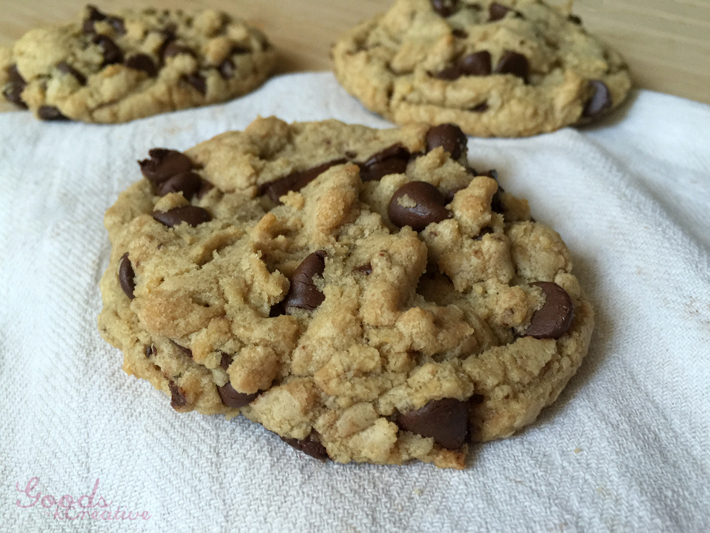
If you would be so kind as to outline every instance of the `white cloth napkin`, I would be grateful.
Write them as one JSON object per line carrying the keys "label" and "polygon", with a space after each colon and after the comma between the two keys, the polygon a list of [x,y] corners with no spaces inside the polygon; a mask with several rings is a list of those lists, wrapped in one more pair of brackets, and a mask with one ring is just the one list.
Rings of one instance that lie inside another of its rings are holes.
{"label": "white cloth napkin", "polygon": [[596,326],[587,360],[556,403],[529,428],[510,439],[475,446],[467,471],[443,471],[420,463],[400,467],[322,463],[300,454],[254,423],[172,411],[167,397],[121,371],[122,355],[101,340],[95,323],[102,304],[97,285],[107,263],[110,248],[101,218],[120,192],[141,177],[136,161],[157,145],[183,150],[226,130],[242,129],[258,115],[276,115],[290,122],[332,118],[384,128],[389,123],[370,113],[338,86],[330,73],[280,76],[249,96],[224,105],[164,115],[115,126],[39,122],[23,111],[0,116],[0,531],[317,531],[577,531],[710,532],[710,106],[639,90],[616,116],[593,128],[571,129],[523,140],[469,140],[469,157],[475,169],[497,168],[503,188],[529,200],[534,218],[558,230],[574,255],[574,271],[596,307]]}

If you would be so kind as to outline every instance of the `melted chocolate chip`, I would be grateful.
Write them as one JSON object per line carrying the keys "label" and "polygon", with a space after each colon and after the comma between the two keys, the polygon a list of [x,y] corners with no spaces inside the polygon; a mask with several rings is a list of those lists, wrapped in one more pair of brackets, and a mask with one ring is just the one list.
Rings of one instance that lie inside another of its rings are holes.
{"label": "melted chocolate chip", "polygon": [[611,94],[606,84],[599,80],[590,80],[589,83],[594,92],[592,96],[585,105],[583,112],[583,116],[589,118],[595,118],[609,110],[612,106]]}
{"label": "melted chocolate chip", "polygon": [[577,25],[581,25],[582,23],[581,17],[571,14],[568,16],[568,21],[573,23]]}
{"label": "melted chocolate chip", "polygon": [[439,147],[443,147],[444,151],[448,152],[451,156],[451,158],[457,160],[465,152],[467,145],[467,137],[457,125],[453,124],[442,124],[433,127],[428,130],[426,137],[427,152]]}
{"label": "melted chocolate chip", "polygon": [[200,177],[193,172],[188,171],[173,176],[156,187],[156,193],[160,196],[164,196],[170,193],[182,192],[184,197],[189,200],[202,188],[202,181]]}
{"label": "melted chocolate chip", "polygon": [[505,51],[499,61],[494,71],[499,74],[511,74],[521,78],[526,83],[528,82],[529,70],[529,64],[527,59],[524,55],[511,51]]}
{"label": "melted chocolate chip", "polygon": [[487,51],[479,51],[462,57],[452,66],[448,67],[435,75],[436,79],[455,80],[462,76],[486,76],[491,74],[491,54]]}
{"label": "melted chocolate chip", "polygon": [[307,256],[299,265],[294,272],[292,277],[289,291],[282,303],[285,311],[288,315],[294,309],[304,309],[308,311],[313,311],[324,301],[325,297],[323,293],[316,287],[313,281],[313,277],[322,275],[325,268],[325,264],[324,260],[327,255],[325,251],[319,250]]}
{"label": "melted chocolate chip", "polygon": [[410,155],[409,151],[398,144],[387,148],[373,155],[367,161],[358,164],[362,181],[370,181],[379,180],[383,177],[390,174],[399,174],[405,172],[409,161]]}
{"label": "melted chocolate chip", "polygon": [[21,94],[26,86],[27,84],[18,71],[17,66],[14,64],[7,68],[8,82],[3,90],[3,96],[9,101],[24,109],[27,109],[27,105],[21,98]]}
{"label": "melted chocolate chip", "polygon": [[445,398],[430,402],[420,409],[401,414],[397,421],[400,428],[415,433],[424,437],[431,437],[439,445],[448,449],[458,449],[464,444],[468,431],[468,418],[469,406],[467,402],[449,398]]}
{"label": "melted chocolate chip", "polygon": [[67,63],[65,62],[61,62],[56,65],[56,68],[61,72],[73,76],[77,80],[80,85],[85,85],[87,80],[85,76],[79,71]]}
{"label": "melted chocolate chip", "polygon": [[175,382],[171,380],[169,383],[169,387],[171,394],[171,407],[176,410],[181,407],[183,407],[188,403],[182,391]]}
{"label": "melted chocolate chip", "polygon": [[246,394],[236,391],[229,382],[222,386],[217,388],[218,392],[223,404],[228,407],[236,408],[240,408],[245,406],[252,402],[259,394],[258,392],[253,394]]}
{"label": "melted chocolate chip", "polygon": [[[388,207],[388,216],[393,223],[399,227],[409,226],[416,231],[422,231],[431,223],[440,222],[451,217],[452,213],[444,207],[446,203],[445,197],[435,186],[427,182],[413,181],[403,185],[393,195]],[[406,196],[417,205],[411,206],[402,206],[398,200]]]}
{"label": "melted chocolate chip", "polygon": [[452,31],[452,35],[457,38],[461,39],[465,39],[468,38],[469,34],[465,31],[461,29],[453,29]]}
{"label": "melted chocolate chip", "polygon": [[231,364],[233,359],[231,355],[230,355],[223,352],[221,354],[221,358],[220,365],[225,371],[228,369]]}
{"label": "melted chocolate chip", "polygon": [[188,172],[193,168],[193,164],[189,158],[180,152],[173,150],[161,148],[155,148],[148,151],[150,159],[138,161],[142,174],[156,186],[176,175]]}
{"label": "melted chocolate chip", "polygon": [[206,95],[207,89],[206,81],[204,77],[198,73],[194,73],[192,74],[184,75],[180,78],[182,80],[194,88],[203,95]]}
{"label": "melted chocolate chip", "polygon": [[48,121],[62,121],[69,119],[61,113],[57,107],[47,105],[43,105],[38,108],[37,113],[38,117],[43,120]]}
{"label": "melted chocolate chip", "polygon": [[234,63],[231,59],[227,58],[219,65],[218,69],[222,78],[226,79],[230,79],[234,77],[234,74],[236,70]]}
{"label": "melted chocolate chip", "polygon": [[120,285],[125,294],[131,299],[134,299],[135,281],[135,276],[134,271],[127,253],[126,251],[119,260],[118,267],[118,277]]}
{"label": "melted chocolate chip", "polygon": [[534,312],[531,322],[524,334],[539,339],[557,339],[567,332],[572,322],[574,314],[574,309],[572,301],[567,292],[561,287],[555,283],[551,282],[535,282],[530,285],[540,287],[545,295],[545,302],[542,308]]}
{"label": "melted chocolate chip", "polygon": [[184,222],[194,227],[202,223],[209,222],[211,217],[208,211],[200,207],[190,205],[172,209],[166,212],[160,211],[154,211],[152,215],[154,219],[168,227],[172,227],[177,226]]}
{"label": "melted chocolate chip", "polygon": [[274,203],[280,203],[279,198],[291,191],[298,191],[307,185],[321,174],[333,166],[346,163],[347,159],[337,159],[317,166],[304,171],[295,172],[284,177],[262,185],[259,189],[259,195],[266,194]]}
{"label": "melted chocolate chip", "polygon": [[146,72],[149,77],[155,77],[158,71],[156,66],[151,57],[146,54],[137,54],[129,57],[125,62],[125,66],[132,69]]}
{"label": "melted chocolate chip", "polygon": [[310,435],[304,439],[297,439],[281,437],[284,442],[296,449],[318,460],[326,460],[330,458],[324,446],[314,439],[312,435]]}
{"label": "melted chocolate chip", "polygon": [[457,8],[458,0],[431,0],[431,4],[433,8],[439,15],[443,17],[447,17],[451,15]]}
{"label": "melted chocolate chip", "polygon": [[150,345],[146,345],[144,349],[144,353],[147,359],[154,355],[157,354],[157,348],[152,344]]}
{"label": "melted chocolate chip", "polygon": [[100,47],[102,51],[103,57],[102,67],[112,64],[121,63],[123,59],[123,54],[119,47],[115,44],[113,40],[104,35],[95,35],[92,42]]}

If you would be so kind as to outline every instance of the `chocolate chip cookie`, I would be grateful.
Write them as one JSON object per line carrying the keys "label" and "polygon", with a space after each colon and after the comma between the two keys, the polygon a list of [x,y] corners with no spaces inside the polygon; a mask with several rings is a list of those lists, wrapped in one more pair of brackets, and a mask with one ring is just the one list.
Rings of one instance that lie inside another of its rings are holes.
{"label": "chocolate chip cookie", "polygon": [[242,132],[227,132],[184,152],[155,147],[139,163],[143,178],[121,194],[104,218],[113,248],[109,266],[100,283],[104,306],[98,322],[102,336],[125,354],[123,368],[167,394],[175,410],[248,417],[314,458],[396,465],[415,458],[442,467],[463,468],[470,443],[506,437],[535,420],[542,408],[553,402],[586,355],[593,326],[593,312],[573,273],[569,251],[556,232],[531,218],[528,203],[501,189],[495,171],[476,171],[468,165],[466,137],[457,126],[411,124],[400,129],[378,130],[334,121],[288,124],[274,117],[256,120]]}
{"label": "chocolate chip cookie", "polygon": [[586,123],[599,118],[622,103],[631,86],[628,69],[620,56],[584,30],[578,17],[535,0],[511,0],[501,3],[484,0],[397,0],[388,12],[358,25],[339,39],[331,51],[336,77],[346,90],[357,98],[369,109],[399,124],[422,122],[434,125],[451,122],[457,123],[467,134],[478,136],[521,137],[552,131],[568,125]]}
{"label": "chocolate chip cookie", "polygon": [[0,51],[0,87],[5,98],[23,108],[28,108],[39,118],[45,120],[75,120],[98,123],[118,123],[165,112],[222,102],[246,93],[263,83],[275,65],[276,53],[263,34],[239,19],[211,10],[190,14],[179,11],[148,9],[124,12],[119,15],[106,13],[93,6],[87,6],[80,22],[62,26],[31,30],[15,43],[14,48]]}

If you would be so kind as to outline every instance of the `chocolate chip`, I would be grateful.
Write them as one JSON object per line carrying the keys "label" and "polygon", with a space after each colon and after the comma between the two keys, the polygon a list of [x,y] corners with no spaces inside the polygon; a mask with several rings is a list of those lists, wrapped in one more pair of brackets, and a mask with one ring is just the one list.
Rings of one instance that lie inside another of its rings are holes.
{"label": "chocolate chip", "polygon": [[24,109],[27,109],[27,105],[21,98],[21,94],[26,86],[27,84],[18,71],[17,66],[14,64],[7,68],[8,82],[3,90],[3,96],[9,101]]}
{"label": "chocolate chip", "polygon": [[378,180],[387,175],[405,173],[410,156],[410,152],[402,146],[398,144],[389,147],[373,155],[366,161],[357,165],[360,167],[360,175],[363,182]]}
{"label": "chocolate chip", "polygon": [[187,401],[182,391],[175,382],[171,380],[169,383],[169,387],[171,394],[171,406],[173,409],[177,409],[186,405]]}
{"label": "chocolate chip", "polygon": [[164,196],[170,193],[175,193],[182,192],[184,197],[189,200],[202,188],[202,181],[200,177],[193,172],[188,171],[176,175],[166,180],[156,187],[156,193],[160,196]]}
{"label": "chocolate chip", "polygon": [[338,159],[316,166],[304,171],[295,172],[271,182],[261,185],[258,191],[260,195],[266,194],[274,203],[280,203],[279,198],[291,191],[298,191],[307,185],[325,171],[334,166],[346,163],[347,159]]}
{"label": "chocolate chip", "polygon": [[[497,170],[493,169],[491,169],[481,174],[480,175],[489,177],[493,179],[497,182],[498,182],[498,174]],[[504,192],[502,188],[499,186],[498,188],[499,192]]]}
{"label": "chocolate chip", "polygon": [[467,188],[466,184],[461,186],[455,187],[455,188],[447,192],[445,196],[445,205],[450,203],[453,201],[455,194],[461,190],[465,189]]}
{"label": "chocolate chip", "polygon": [[107,16],[106,20],[113,28],[117,35],[124,35],[126,32],[124,22],[122,18],[114,16]]}
{"label": "chocolate chip", "polygon": [[283,302],[283,308],[288,315],[295,308],[311,311],[315,310],[324,300],[326,296],[314,285],[313,278],[323,274],[325,266],[324,260],[327,255],[325,251],[319,250],[308,255],[299,265],[294,272],[291,281],[290,289]]}
{"label": "chocolate chip", "polygon": [[120,285],[124,292],[130,299],[134,299],[135,281],[135,276],[134,271],[127,253],[126,251],[119,260],[118,267],[118,277]]}
{"label": "chocolate chip", "polygon": [[469,111],[480,113],[487,111],[489,107],[486,101],[483,102],[469,109]]}
{"label": "chocolate chip", "polygon": [[456,9],[459,0],[431,0],[431,4],[433,8],[439,15],[443,17],[447,17],[451,15]]}
{"label": "chocolate chip", "polygon": [[469,54],[461,58],[458,63],[463,76],[485,76],[491,74],[491,54],[487,51],[481,51]]}
{"label": "chocolate chip", "polygon": [[208,211],[200,207],[189,205],[172,209],[166,212],[160,211],[154,211],[152,215],[154,219],[168,227],[172,227],[177,226],[184,222],[193,227],[211,220],[211,217]]}
{"label": "chocolate chip", "polygon": [[251,52],[251,50],[248,46],[238,45],[234,45],[231,50],[231,55],[242,55],[247,54]]}
{"label": "chocolate chip", "polygon": [[585,105],[583,112],[583,116],[589,118],[595,118],[607,111],[612,107],[612,103],[611,94],[606,84],[599,80],[590,80],[589,83],[590,86],[595,92]]}
{"label": "chocolate chip", "polygon": [[580,25],[582,24],[582,21],[580,17],[572,14],[571,13],[568,17],[568,21],[569,21],[575,24]]}
{"label": "chocolate chip", "polygon": [[106,19],[106,15],[99,11],[95,6],[91,5],[87,5],[88,13],[89,11],[87,18],[84,19],[82,26],[82,30],[84,34],[91,34],[95,33],[94,22]]}
{"label": "chocolate chip", "polygon": [[65,62],[61,62],[56,65],[56,68],[61,72],[73,76],[77,80],[80,85],[85,85],[87,81],[85,76],[79,71],[75,68]]}
{"label": "chocolate chip", "polygon": [[59,121],[68,120],[68,118],[61,113],[57,107],[47,105],[43,105],[38,108],[37,114],[40,119],[47,121]]}
{"label": "chocolate chip", "polygon": [[330,458],[324,446],[314,439],[312,435],[310,435],[304,439],[297,439],[281,437],[284,442],[296,449],[318,460],[326,460]]}
{"label": "chocolate chip", "polygon": [[551,282],[535,282],[530,285],[540,287],[545,295],[545,302],[542,308],[534,312],[531,322],[524,334],[538,339],[556,339],[566,333],[571,325],[574,314],[574,309],[572,301],[567,292],[561,287],[555,283]]}
{"label": "chocolate chip", "polygon": [[223,386],[217,388],[220,398],[225,406],[235,408],[240,408],[245,406],[252,402],[259,394],[258,392],[253,394],[246,394],[236,391],[229,382]]}
{"label": "chocolate chip", "polygon": [[346,151],[345,154],[346,158],[347,158],[351,160],[357,157],[357,152],[353,151]]}
{"label": "chocolate chip", "polygon": [[494,232],[493,228],[489,227],[485,227],[480,230],[480,231],[478,235],[473,239],[479,241],[480,241],[484,235],[490,234]]}
{"label": "chocolate chip", "polygon": [[150,159],[138,161],[142,174],[156,186],[176,175],[188,172],[193,168],[192,161],[186,156],[180,152],[173,150],[161,148],[156,148],[149,150]]}
{"label": "chocolate chip", "polygon": [[182,80],[194,88],[203,95],[206,95],[207,90],[206,81],[204,77],[198,73],[194,73],[192,74],[184,75],[180,78]]}
{"label": "chocolate chip", "polygon": [[231,364],[233,359],[230,355],[223,352],[221,352],[221,357],[220,366],[226,371],[229,367]]}
{"label": "chocolate chip", "polygon": [[492,3],[489,7],[489,22],[497,21],[505,17],[508,12],[513,11],[512,9],[508,7],[501,4],[496,3]]}
{"label": "chocolate chip", "polygon": [[495,72],[499,74],[511,74],[521,78],[526,83],[528,82],[529,70],[529,64],[527,59],[524,55],[511,51],[505,51],[498,63],[496,67]]}
{"label": "chocolate chip", "polygon": [[366,263],[368,264],[365,264],[355,268],[355,270],[369,276],[372,272],[372,267],[371,263]]}
{"label": "chocolate chip", "polygon": [[119,47],[115,44],[113,40],[104,35],[95,35],[91,41],[102,49],[103,58],[102,67],[112,64],[119,63],[123,61],[123,55]]}
{"label": "chocolate chip", "polygon": [[147,359],[154,355],[157,354],[157,348],[152,344],[150,345],[146,345],[144,349],[144,353]]}
{"label": "chocolate chip", "polygon": [[232,79],[236,70],[235,66],[231,59],[227,58],[219,65],[218,69],[223,79]]}
{"label": "chocolate chip", "polygon": [[487,51],[481,51],[469,54],[461,58],[452,66],[446,68],[435,75],[436,79],[455,80],[462,76],[486,76],[491,74],[491,54]]}
{"label": "chocolate chip", "polygon": [[442,124],[433,127],[428,130],[426,137],[427,153],[438,147],[443,147],[444,151],[448,152],[453,160],[457,160],[467,148],[467,137],[457,125],[453,124]]}
{"label": "chocolate chip", "polygon": [[504,214],[504,205],[502,201],[500,193],[504,191],[499,187],[497,191],[494,194],[491,201],[491,211],[500,214]]}
{"label": "chocolate chip", "polygon": [[457,38],[461,39],[465,39],[468,38],[469,34],[465,31],[461,29],[453,29],[452,31],[452,35]]}
{"label": "chocolate chip", "polygon": [[[413,181],[403,185],[393,195],[388,207],[388,215],[391,221],[399,227],[409,226],[416,231],[422,231],[431,223],[440,222],[451,217],[452,213],[444,207],[446,203],[445,197],[435,186],[429,183],[420,181]],[[417,204],[414,206],[403,206],[397,201],[405,196]]]}
{"label": "chocolate chip", "polygon": [[129,57],[125,62],[125,66],[132,69],[146,72],[151,77],[156,76],[158,71],[155,64],[150,56],[146,54],[137,54]]}
{"label": "chocolate chip", "polygon": [[400,415],[397,421],[400,428],[415,433],[424,437],[431,437],[439,445],[448,449],[458,449],[464,444],[468,431],[468,418],[469,406],[467,402],[448,398],[431,401],[423,407],[417,410],[408,412]]}
{"label": "chocolate chip", "polygon": [[172,40],[164,42],[161,55],[164,59],[175,56],[181,54],[186,54],[190,55],[195,56],[195,52],[186,46],[179,44]]}
{"label": "chocolate chip", "polygon": [[184,355],[190,358],[194,357],[193,356],[191,349],[188,348],[181,345],[176,342],[171,340],[170,342]]}
{"label": "chocolate chip", "polygon": [[201,182],[201,186],[197,193],[197,197],[198,199],[202,199],[208,192],[214,188],[214,185],[210,182],[202,178]]}

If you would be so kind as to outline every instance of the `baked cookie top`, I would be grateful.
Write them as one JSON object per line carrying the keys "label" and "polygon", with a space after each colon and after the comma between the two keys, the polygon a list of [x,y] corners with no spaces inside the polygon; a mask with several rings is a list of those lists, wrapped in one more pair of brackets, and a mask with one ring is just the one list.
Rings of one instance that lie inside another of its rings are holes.
{"label": "baked cookie top", "polygon": [[211,10],[191,14],[180,11],[149,9],[111,14],[105,13],[93,6],[87,6],[79,23],[31,30],[16,42],[12,49],[0,49],[0,86],[6,99],[33,112],[39,119],[50,120],[68,119],[99,123],[118,123],[166,112],[225,101],[248,92],[262,84],[274,67],[276,53],[262,33],[239,19]]}
{"label": "baked cookie top", "polygon": [[531,219],[528,204],[498,187],[495,171],[477,172],[468,166],[466,138],[456,125],[409,125],[400,129],[378,130],[334,121],[288,124],[274,117],[257,119],[242,132],[226,132],[183,153],[156,147],[140,165],[144,178],[122,193],[104,218],[112,245],[110,264],[100,283],[104,306],[98,320],[102,336],[124,353],[124,371],[147,380],[170,396],[173,409],[234,416],[241,413],[312,456],[342,461],[400,464],[414,458],[444,467],[463,468],[469,442],[506,437],[534,420],[542,408],[555,400],[586,354],[593,325],[593,311],[574,277],[569,253],[557,232]]}
{"label": "baked cookie top", "polygon": [[478,136],[518,137],[553,131],[568,125],[588,122],[605,114],[623,101],[631,86],[628,69],[620,56],[584,30],[578,17],[549,6],[538,0],[507,0],[504,4],[487,0],[397,0],[388,12],[358,25],[340,38],[332,49],[334,71],[339,82],[368,108],[399,124],[422,122],[432,124],[455,122],[468,134]]}

